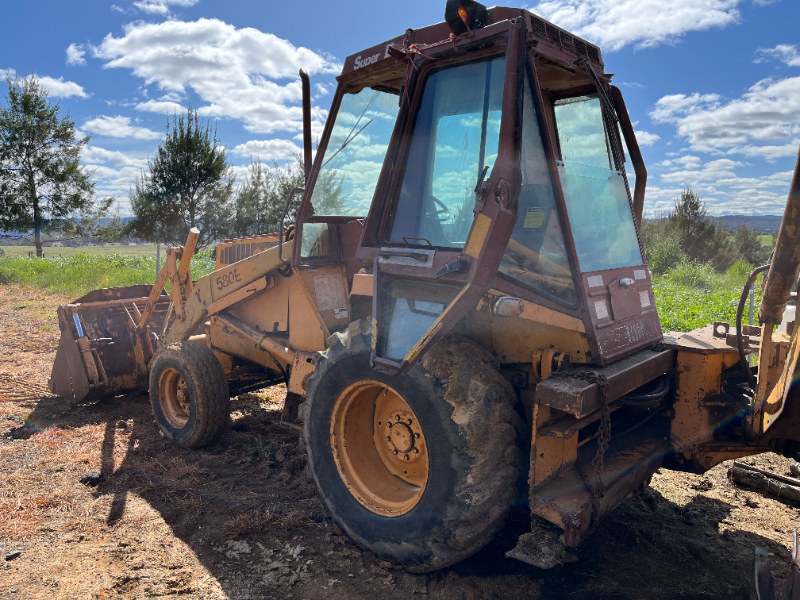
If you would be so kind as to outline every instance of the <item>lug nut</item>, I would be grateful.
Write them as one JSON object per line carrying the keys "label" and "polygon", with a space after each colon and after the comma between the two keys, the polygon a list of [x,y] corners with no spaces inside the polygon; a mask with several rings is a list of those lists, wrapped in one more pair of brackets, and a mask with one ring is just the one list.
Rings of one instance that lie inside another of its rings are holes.
{"label": "lug nut", "polygon": [[387,441],[391,441],[391,436],[387,436]]}
{"label": "lug nut", "polygon": [[393,454],[396,455],[398,454],[398,450],[396,448],[394,451],[393,449]]}
{"label": "lug nut", "polygon": [[405,460],[409,460],[410,458],[408,454],[405,454]]}
{"label": "lug nut", "polygon": [[414,433],[415,439],[419,439],[420,438],[420,434],[419,433],[415,433],[415,435]]}
{"label": "lug nut", "polygon": [[415,454],[419,453],[419,449],[415,447],[413,450]]}
{"label": "lug nut", "polygon": [[393,423],[389,422],[387,422],[387,427],[391,429],[393,427]]}
{"label": "lug nut", "polygon": [[412,425],[413,421],[413,420],[409,418],[407,421],[408,425]]}
{"label": "lug nut", "polygon": [[401,420],[401,416],[399,415],[400,414],[396,415],[396,420],[399,421]]}

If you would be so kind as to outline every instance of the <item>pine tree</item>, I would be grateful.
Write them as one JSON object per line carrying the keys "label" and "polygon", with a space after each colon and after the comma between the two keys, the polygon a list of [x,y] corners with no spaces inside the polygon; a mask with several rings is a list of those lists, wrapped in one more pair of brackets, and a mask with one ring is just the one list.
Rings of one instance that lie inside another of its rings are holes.
{"label": "pine tree", "polygon": [[[50,105],[47,92],[34,75],[20,81],[7,78],[8,90],[6,106],[0,105],[0,229],[27,231],[33,227],[37,258],[42,256],[42,233],[50,229],[62,227],[80,212],[89,214],[95,211],[93,199],[94,185],[80,164],[80,151],[89,141],[89,137],[76,139],[75,125],[68,112],[64,118],[59,118],[60,104]],[[111,200],[105,200],[105,208]]]}
{"label": "pine tree", "polygon": [[148,240],[179,245],[185,241],[190,228],[197,227],[201,232],[197,248],[201,248],[221,238],[229,226],[231,211],[230,206],[234,184],[225,150],[217,138],[216,129],[212,134],[209,123],[202,123],[195,110],[189,109],[186,116],[174,116],[171,125],[168,121],[165,139],[159,144],[155,159],[148,162],[148,171],[142,173],[130,197],[132,211],[135,217],[130,226],[129,233]]}

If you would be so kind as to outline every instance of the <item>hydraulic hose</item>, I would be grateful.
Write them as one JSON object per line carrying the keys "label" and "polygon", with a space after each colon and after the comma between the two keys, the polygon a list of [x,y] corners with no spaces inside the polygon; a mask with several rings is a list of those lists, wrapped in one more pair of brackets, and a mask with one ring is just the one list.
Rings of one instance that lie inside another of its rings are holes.
{"label": "hydraulic hose", "polygon": [[759,274],[770,269],[770,263],[756,269],[749,275],[740,298],[737,310],[736,319],[736,324],[737,346],[741,363],[745,370],[751,380],[753,379],[753,374],[746,356],[744,349],[742,331],[742,322],[744,307],[751,288]]}

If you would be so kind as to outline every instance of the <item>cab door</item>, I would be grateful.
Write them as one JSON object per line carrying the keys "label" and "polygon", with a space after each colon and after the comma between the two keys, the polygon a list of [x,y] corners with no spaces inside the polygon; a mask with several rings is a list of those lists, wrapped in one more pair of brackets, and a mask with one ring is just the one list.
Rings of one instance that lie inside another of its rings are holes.
{"label": "cab door", "polygon": [[[526,37],[524,20],[516,19],[484,28],[455,53],[451,48],[437,57],[417,59],[418,74],[410,95],[412,103],[395,153],[395,165],[386,178],[384,202],[372,204],[379,213],[371,214],[358,256],[373,260],[373,322],[376,329],[372,360],[379,367],[402,372],[408,370],[488,290],[497,272],[517,218],[517,201],[520,189],[519,144]],[[374,222],[374,233],[369,236],[370,220]]]}

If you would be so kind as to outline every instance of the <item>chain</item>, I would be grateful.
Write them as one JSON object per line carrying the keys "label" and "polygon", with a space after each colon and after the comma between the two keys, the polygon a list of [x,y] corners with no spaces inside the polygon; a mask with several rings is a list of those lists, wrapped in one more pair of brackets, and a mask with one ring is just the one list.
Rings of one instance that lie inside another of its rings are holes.
{"label": "chain", "polygon": [[575,461],[580,475],[591,496],[593,520],[596,520],[600,512],[600,500],[605,496],[605,490],[602,478],[602,470],[604,462],[604,458],[609,446],[611,438],[611,422],[610,411],[608,402],[609,388],[607,377],[595,371],[591,371],[583,373],[573,374],[554,373],[551,377],[577,378],[585,380],[598,385],[602,405],[597,450],[591,465],[594,467],[595,483],[590,482],[580,458]]}

